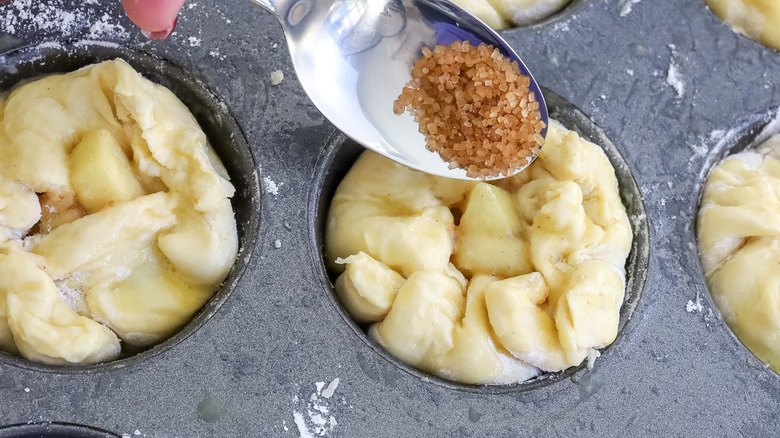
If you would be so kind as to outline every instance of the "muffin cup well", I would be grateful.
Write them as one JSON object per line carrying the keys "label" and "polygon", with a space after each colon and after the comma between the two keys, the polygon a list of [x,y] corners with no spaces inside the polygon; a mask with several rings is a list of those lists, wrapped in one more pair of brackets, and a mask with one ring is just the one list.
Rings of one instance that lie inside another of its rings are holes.
{"label": "muffin cup well", "polygon": [[[331,200],[340,182],[364,149],[341,132],[335,132],[328,141],[320,158],[310,194],[308,225],[321,284],[343,319],[368,348],[405,372],[423,380],[453,390],[484,393],[524,392],[560,381],[573,376],[585,367],[585,363],[554,373],[544,373],[523,383],[507,385],[471,385],[449,381],[418,370],[397,359],[366,334],[367,327],[355,323],[336,297],[334,286],[337,277],[327,270],[324,247],[326,223]],[[620,311],[618,339],[638,303],[643,289],[649,262],[649,229],[641,194],[632,173],[617,148],[591,119],[563,98],[548,90],[544,90],[551,116],[586,139],[602,147],[614,169],[618,180],[620,196],[631,222],[633,234],[632,246],[626,262],[626,287],[624,301]],[[609,346],[601,351],[610,351]]]}
{"label": "muffin cup well", "polygon": [[137,349],[123,344],[122,353],[117,360],[101,364],[64,366],[47,365],[34,362],[0,351],[0,363],[46,372],[85,372],[122,367],[140,363],[176,345],[203,326],[219,309],[240,282],[256,242],[260,223],[259,212],[261,203],[259,182],[255,162],[242,130],[223,101],[209,90],[208,85],[173,63],[158,56],[135,49],[130,49],[113,43],[82,41],[76,42],[52,42],[31,46],[0,54],[5,72],[0,78],[0,90],[5,91],[14,86],[50,74],[70,72],[95,63],[118,58],[124,59],[146,78],[168,88],[186,105],[198,122],[224,165],[236,190],[231,202],[238,228],[239,250],[237,260],[219,289],[183,328],[167,339],[149,348]]}

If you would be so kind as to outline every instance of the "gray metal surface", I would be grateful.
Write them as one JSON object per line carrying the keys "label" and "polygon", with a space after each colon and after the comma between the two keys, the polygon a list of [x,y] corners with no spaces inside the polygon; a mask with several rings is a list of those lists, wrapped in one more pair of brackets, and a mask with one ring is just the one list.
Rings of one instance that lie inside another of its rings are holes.
{"label": "gray metal surface", "polygon": [[[296,420],[310,436],[617,436],[774,436],[780,426],[780,379],[740,344],[718,316],[701,277],[696,250],[694,220],[702,180],[715,158],[772,117],[780,104],[780,54],[733,33],[698,0],[591,0],[578,2],[547,23],[503,33],[542,84],[591,116],[625,159],[641,189],[650,229],[650,256],[645,287],[633,315],[614,344],[597,361],[593,370],[581,369],[574,377],[528,390],[487,391],[455,388],[422,378],[380,355],[343,318],[325,286],[309,221],[320,156],[333,129],[308,100],[294,76],[281,29],[274,17],[249,1],[189,2],[170,41],[146,42],[122,16],[119,3],[49,1],[40,9],[59,4],[72,13],[47,27],[17,7],[39,8],[29,0],[0,2],[0,53],[31,44],[47,54],[60,49],[50,41],[102,40],[163,57],[209,86],[242,128],[259,169],[262,193],[253,185],[251,175],[233,175],[246,180],[252,206],[261,217],[256,238],[246,220],[244,250],[253,253],[242,276],[201,324],[160,352],[143,353],[123,364],[66,371],[37,367],[0,354],[0,426],[43,421],[83,424],[117,433],[153,437],[301,436]],[[63,46],[73,52],[118,50],[114,45],[79,44]],[[0,84],[18,69],[5,57],[0,58]],[[286,75],[281,85],[270,86],[269,74],[278,68]],[[338,378],[333,395],[323,388]]]}

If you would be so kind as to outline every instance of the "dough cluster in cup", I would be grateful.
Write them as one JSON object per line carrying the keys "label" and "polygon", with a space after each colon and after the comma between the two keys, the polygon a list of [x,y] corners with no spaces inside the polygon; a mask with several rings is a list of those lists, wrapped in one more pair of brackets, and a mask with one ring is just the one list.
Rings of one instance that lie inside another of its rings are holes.
{"label": "dough cluster in cup", "polygon": [[66,74],[49,76],[16,88],[0,99],[0,346],[3,350],[52,365],[103,362],[118,357],[122,342],[137,348],[146,348],[174,334],[213,295],[235,261],[238,246],[237,229],[230,200],[234,190],[223,167],[191,113],[172,92],[145,79],[126,63],[116,59]]}
{"label": "dough cluster in cup", "polygon": [[336,274],[335,292],[347,311],[389,352],[414,367],[453,381],[475,384],[504,384],[524,381],[544,371],[559,371],[579,364],[615,339],[625,287],[624,268],[632,240],[631,226],[620,198],[614,170],[602,150],[559,124],[551,122],[546,143],[535,162],[520,174],[494,183],[454,180],[419,173],[368,151],[360,157],[338,187],[331,203],[326,230],[326,256],[331,270]]}
{"label": "dough cluster in cup", "polygon": [[710,173],[704,187],[698,216],[697,231],[700,255],[708,287],[723,317],[739,339],[752,351],[776,371],[780,371],[780,273],[780,164],[780,135],[776,135],[755,149],[742,152],[725,158]]}

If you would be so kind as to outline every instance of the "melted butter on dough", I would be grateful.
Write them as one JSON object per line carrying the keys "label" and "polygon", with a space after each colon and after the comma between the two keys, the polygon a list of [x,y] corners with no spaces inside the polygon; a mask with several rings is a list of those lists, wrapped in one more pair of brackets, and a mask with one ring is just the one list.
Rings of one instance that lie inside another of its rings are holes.
{"label": "melted butter on dough", "polygon": [[[179,329],[206,302],[226,276],[235,259],[238,245],[236,225],[229,199],[234,191],[225,171],[191,113],[170,91],[143,78],[124,61],[116,60],[90,66],[68,74],[49,76],[14,89],[0,101],[0,348],[46,363],[90,363],[111,360],[120,353],[120,340],[140,347],[157,343]],[[67,290],[57,290],[57,284],[67,285]]]}
{"label": "melted butter on dough", "polygon": [[752,39],[780,51],[780,3],[776,0],[704,0],[711,10],[727,23],[736,31],[745,35]]}
{"label": "melted butter on dough", "polygon": [[370,323],[369,334],[390,352],[411,365],[448,379],[475,384],[521,382],[543,371],[558,371],[580,363],[593,351],[614,341],[624,292],[624,267],[632,239],[630,224],[620,199],[614,170],[602,150],[557,123],[551,124],[545,146],[534,164],[525,171],[495,183],[453,180],[422,174],[370,152],[363,153],[339,186],[331,203],[326,232],[326,254],[332,270],[341,273],[334,286],[341,301],[360,323]]}
{"label": "melted butter on dough", "polygon": [[708,286],[722,315],[739,339],[760,358],[775,370],[780,372],[780,346],[777,341],[780,335],[780,271],[776,268],[780,262],[780,135],[776,135],[757,148],[727,157],[712,170],[704,187],[697,225],[700,255]]}

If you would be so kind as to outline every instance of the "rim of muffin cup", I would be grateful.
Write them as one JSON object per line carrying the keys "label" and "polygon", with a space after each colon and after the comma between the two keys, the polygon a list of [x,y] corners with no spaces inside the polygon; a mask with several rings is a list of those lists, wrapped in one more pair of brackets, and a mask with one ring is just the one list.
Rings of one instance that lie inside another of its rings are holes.
{"label": "rim of muffin cup", "polygon": [[0,426],[0,438],[45,438],[49,437],[54,438],[120,438],[120,435],[96,427],[64,422],[49,421],[47,422],[38,422],[17,424],[6,426]]}

